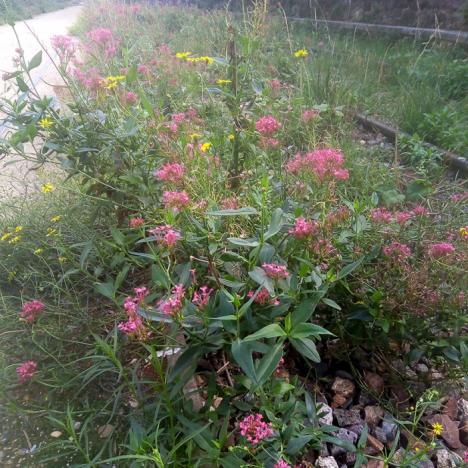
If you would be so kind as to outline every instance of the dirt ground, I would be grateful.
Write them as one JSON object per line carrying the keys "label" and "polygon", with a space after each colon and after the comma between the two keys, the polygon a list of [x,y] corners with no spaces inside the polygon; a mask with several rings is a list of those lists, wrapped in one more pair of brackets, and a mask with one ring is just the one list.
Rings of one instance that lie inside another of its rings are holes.
{"label": "dirt ground", "polygon": [[[43,45],[49,48],[51,39],[54,35],[64,35],[77,20],[81,10],[81,6],[75,6],[44,14],[23,22],[19,22],[15,25],[26,60],[30,60],[40,49],[35,34]],[[36,172],[30,172],[31,165],[24,162],[11,162],[16,160],[15,155],[9,155],[8,157],[0,161],[0,202],[7,200],[13,196],[24,196],[33,191],[37,190],[38,180],[48,178],[47,170],[43,169]],[[2,25],[0,29],[0,76],[5,72],[11,72],[14,68],[12,59],[18,44],[13,29],[8,25]],[[39,92],[44,95],[53,95],[54,91],[50,85],[59,85],[61,80],[47,56],[43,53],[42,65],[33,71],[32,77]],[[4,97],[8,95],[7,82],[0,81],[0,96]],[[6,129],[0,125],[0,137],[4,136]]]}

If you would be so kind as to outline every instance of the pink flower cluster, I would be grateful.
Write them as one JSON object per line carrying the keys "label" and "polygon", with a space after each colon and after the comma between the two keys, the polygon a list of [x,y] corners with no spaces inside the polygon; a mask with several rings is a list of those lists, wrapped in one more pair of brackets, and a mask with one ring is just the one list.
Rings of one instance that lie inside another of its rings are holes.
{"label": "pink flower cluster", "polygon": [[124,308],[129,319],[125,322],[118,323],[118,329],[124,333],[142,339],[147,336],[147,330],[141,318],[138,314],[138,306],[143,304],[145,297],[149,294],[149,290],[145,287],[138,287],[134,289],[135,295],[127,297],[124,302]]}
{"label": "pink flower cluster", "polygon": [[439,258],[453,254],[455,252],[455,248],[453,244],[449,243],[437,243],[430,245],[428,248],[428,255],[433,258]]}
{"label": "pink flower cluster", "polygon": [[273,468],[292,468],[291,466],[282,459],[280,459],[274,466]]}
{"label": "pink flower cluster", "polygon": [[122,103],[125,105],[133,105],[137,103],[138,101],[138,96],[135,92],[129,91],[125,93],[124,93],[122,97]]}
{"label": "pink flower cluster", "polygon": [[76,43],[75,39],[69,36],[63,35],[56,35],[52,37],[51,42],[53,48],[57,53],[61,60],[72,58],[74,56],[76,49]]}
{"label": "pink flower cluster", "polygon": [[41,301],[37,300],[31,300],[24,304],[20,313],[19,316],[29,322],[34,322],[39,315],[44,311],[45,305]]}
{"label": "pink flower cluster", "polygon": [[176,183],[181,181],[185,173],[185,167],[183,164],[175,163],[165,163],[159,170],[155,171],[154,175],[157,179],[162,180],[168,182]]}
{"label": "pink flower cluster", "polygon": [[301,118],[303,122],[307,124],[308,123],[312,120],[316,119],[319,115],[321,113],[317,110],[313,109],[307,109],[303,111]]}
{"label": "pink flower cluster", "polygon": [[134,217],[129,220],[129,226],[133,229],[138,228],[144,225],[145,223],[145,219],[141,217]]}
{"label": "pink flower cluster", "polygon": [[296,218],[294,227],[287,232],[292,235],[298,239],[303,239],[308,237],[316,231],[318,227],[318,223],[315,221],[308,221],[302,217]]}
{"label": "pink flower cluster", "polygon": [[24,383],[32,379],[35,374],[37,370],[37,363],[34,361],[30,360],[23,363],[15,369],[18,376],[20,383]]}
{"label": "pink flower cluster", "polygon": [[201,310],[206,306],[213,291],[213,289],[205,285],[205,286],[200,287],[200,289],[193,294],[192,303],[194,304]]}
{"label": "pink flower cluster", "polygon": [[262,263],[262,268],[267,276],[273,279],[284,279],[288,277],[289,276],[289,272],[287,271],[287,267],[284,265],[280,265],[276,263],[269,263],[271,264],[264,263],[263,265]]}
{"label": "pink flower cluster", "polygon": [[383,247],[382,251],[385,256],[390,258],[396,261],[404,261],[411,256],[411,251],[410,247],[405,244],[400,243],[395,241],[393,241],[390,245]]}
{"label": "pink flower cluster", "polygon": [[348,218],[350,214],[350,210],[346,206],[342,206],[337,209],[336,210],[331,212],[326,216],[325,223],[327,227],[332,227],[344,221]]}
{"label": "pink flower cluster", "polygon": [[178,211],[182,209],[188,205],[190,200],[189,199],[188,194],[184,191],[179,192],[175,191],[163,191],[163,201],[166,209],[173,209],[174,211]]}
{"label": "pink flower cluster", "polygon": [[268,115],[263,117],[262,117],[257,121],[255,125],[256,129],[261,135],[266,136],[271,136],[275,134],[281,127],[281,123],[276,120],[272,115]]}
{"label": "pink flower cluster", "polygon": [[108,57],[113,57],[116,55],[119,41],[115,39],[113,34],[111,30],[104,28],[98,28],[88,32],[87,36],[90,41],[96,45],[101,46],[107,58]]}
{"label": "pink flower cluster", "polygon": [[238,199],[234,196],[232,197],[226,198],[221,201],[221,207],[224,209],[237,209],[239,206]]}
{"label": "pink flower cluster", "polygon": [[180,312],[182,308],[183,304],[183,300],[185,292],[185,288],[182,284],[178,284],[172,289],[172,294],[169,298],[160,300],[158,303],[158,309],[162,314],[173,316]]}
{"label": "pink flower cluster", "polygon": [[263,415],[259,413],[254,414],[252,413],[244,418],[239,424],[240,432],[242,436],[246,437],[247,441],[253,445],[255,445],[259,443],[263,440],[272,436],[273,434],[273,429],[270,423],[266,423],[263,419]]}
{"label": "pink flower cluster", "polygon": [[426,208],[418,204],[415,208],[409,211],[402,211],[394,213],[391,212],[385,208],[376,208],[371,211],[371,219],[376,223],[388,224],[395,220],[400,226],[404,224],[414,217],[427,215],[428,212]]}
{"label": "pink flower cluster", "polygon": [[[262,288],[257,294],[254,300],[254,302],[259,304],[263,306],[270,305],[276,306],[280,303],[278,299],[276,298],[271,298],[270,294],[266,288]],[[255,291],[252,290],[248,292],[247,297],[251,298],[255,295]]]}
{"label": "pink flower cluster", "polygon": [[457,203],[464,200],[468,199],[468,191],[466,191],[464,192],[455,194],[450,197],[451,201]]}
{"label": "pink flower cluster", "polygon": [[100,87],[103,81],[103,77],[102,77],[97,69],[98,68],[94,68],[94,67],[84,71],[77,68],[73,70],[73,74],[77,81],[86,88],[91,91],[97,91]]}
{"label": "pink flower cluster", "polygon": [[155,237],[156,237],[156,241],[160,244],[170,248],[174,247],[181,238],[181,234],[177,231],[173,229],[171,225],[164,225],[162,226],[156,227],[150,230],[149,229],[149,233]]}
{"label": "pink flower cluster", "polygon": [[294,174],[304,171],[312,173],[321,181],[326,179],[345,180],[349,179],[349,171],[343,168],[344,162],[344,157],[340,150],[334,149],[319,149],[303,155],[299,153],[292,159],[286,163],[286,168],[287,172]]}

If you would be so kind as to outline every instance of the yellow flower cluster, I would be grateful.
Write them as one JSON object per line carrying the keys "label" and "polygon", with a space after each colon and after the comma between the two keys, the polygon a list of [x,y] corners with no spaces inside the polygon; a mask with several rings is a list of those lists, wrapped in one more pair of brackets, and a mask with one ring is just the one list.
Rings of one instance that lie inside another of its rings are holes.
{"label": "yellow flower cluster", "polygon": [[54,223],[55,223],[60,221],[62,217],[59,215],[53,217],[49,220]]}
{"label": "yellow flower cluster", "polygon": [[432,431],[435,436],[440,436],[442,433],[444,429],[443,425],[440,423],[435,422],[435,423],[432,424]]}
{"label": "yellow flower cluster", "polygon": [[214,61],[215,60],[211,57],[207,56],[201,56],[199,57],[188,57],[186,60],[189,62],[194,63],[198,63],[203,62],[209,65],[213,63]]}
{"label": "yellow flower cluster", "polygon": [[10,232],[6,232],[0,237],[0,241],[8,241],[9,244],[15,244],[19,242],[22,238],[22,237],[18,235],[14,236],[14,233],[18,234],[19,233],[23,230],[23,226],[16,226],[14,230]]}
{"label": "yellow flower cluster", "polygon": [[176,58],[185,59],[186,59],[193,54],[190,52],[178,52],[175,54]]}
{"label": "yellow flower cluster", "polygon": [[305,49],[298,49],[294,54],[295,57],[298,58],[306,58],[309,54],[309,52]]}
{"label": "yellow flower cluster", "polygon": [[109,76],[104,79],[103,87],[106,89],[110,90],[116,88],[119,82],[125,80],[125,76],[121,75],[117,76]]}
{"label": "yellow flower cluster", "polygon": [[207,143],[203,143],[200,147],[200,150],[205,153],[210,150],[210,149],[212,145],[210,142],[205,142]]}
{"label": "yellow flower cluster", "polygon": [[219,85],[224,85],[229,84],[233,81],[224,79],[219,79],[215,82]]}
{"label": "yellow flower cluster", "polygon": [[41,191],[45,194],[52,192],[54,189],[55,191],[55,186],[51,183],[46,183],[41,186]]}
{"label": "yellow flower cluster", "polygon": [[39,126],[44,129],[49,129],[53,124],[53,120],[47,117],[45,117],[38,121]]}
{"label": "yellow flower cluster", "polygon": [[461,227],[459,230],[460,236],[464,239],[468,239],[468,226],[464,227]]}

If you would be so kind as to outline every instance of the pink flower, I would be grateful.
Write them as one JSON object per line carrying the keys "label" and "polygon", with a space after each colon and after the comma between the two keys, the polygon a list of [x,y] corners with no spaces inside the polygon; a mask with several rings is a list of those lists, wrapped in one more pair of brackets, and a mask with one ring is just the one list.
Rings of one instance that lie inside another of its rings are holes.
{"label": "pink flower", "polygon": [[294,174],[298,173],[307,172],[312,173],[320,181],[327,179],[345,180],[349,178],[349,171],[343,168],[344,162],[344,157],[340,150],[334,149],[320,149],[303,155],[299,153],[293,158],[287,162],[285,167],[287,172]]}
{"label": "pink flower", "polygon": [[135,218],[131,218],[129,222],[129,226],[134,229],[142,226],[146,223],[145,222],[144,218],[140,217],[133,217]]}
{"label": "pink flower", "polygon": [[433,258],[438,258],[446,256],[451,254],[455,252],[455,247],[450,243],[435,243],[437,244],[433,244],[428,247],[428,254]]}
{"label": "pink flower", "polygon": [[451,201],[457,203],[464,200],[468,199],[468,191],[464,191],[466,192],[454,194],[450,197]]}
{"label": "pink flower", "polygon": [[255,414],[251,414],[245,417],[239,424],[240,431],[241,435],[247,438],[247,441],[253,445],[257,444],[263,440],[272,436],[273,434],[273,429],[270,423],[263,422],[263,415],[259,413]]}
{"label": "pink flower", "polygon": [[183,298],[185,293],[185,289],[182,284],[178,284],[173,288],[172,292],[172,296],[164,300],[160,300],[158,303],[158,310],[165,315],[169,315],[173,316],[180,312],[182,308],[183,304]]}
{"label": "pink flower", "polygon": [[205,285],[201,287],[198,291],[194,293],[192,300],[192,303],[196,305],[200,310],[204,308],[207,304],[209,300],[210,296],[213,291],[214,290]]}
{"label": "pink flower", "polygon": [[468,449],[464,451],[464,462],[467,463],[468,463]]}
{"label": "pink flower", "polygon": [[382,251],[385,256],[397,261],[404,261],[411,256],[411,250],[406,244],[402,244],[398,242],[393,241],[390,245],[383,247]]}
{"label": "pink flower", "polygon": [[149,293],[149,291],[147,287],[141,286],[143,287],[138,287],[134,288],[134,293],[135,291],[136,298],[140,303],[144,301],[144,299]]}
{"label": "pink flower", "polygon": [[291,466],[282,459],[280,459],[274,466],[273,468],[292,468]]}
{"label": "pink flower", "polygon": [[304,110],[301,117],[302,121],[307,124],[308,123],[312,120],[318,117],[320,113],[318,110],[310,109],[306,109],[308,110]]}
{"label": "pink flower", "polygon": [[29,322],[34,322],[39,315],[44,311],[45,305],[41,301],[37,300],[32,300],[24,304],[20,313],[20,317],[23,318]]}
{"label": "pink flower", "polygon": [[173,121],[177,123],[181,123],[184,121],[186,117],[185,113],[181,112],[183,113],[178,113],[172,114],[171,118],[172,120]]}
{"label": "pink flower", "polygon": [[280,81],[281,80],[275,79],[271,79],[268,84],[271,89],[277,91],[281,89],[282,85]]}
{"label": "pink flower", "polygon": [[[254,302],[264,306],[267,305],[275,305],[273,306],[279,305],[280,301],[276,298],[271,298],[270,294],[266,288],[262,288],[257,294],[254,300]],[[248,292],[247,297],[251,298],[255,295],[255,291],[252,290]]]}
{"label": "pink flower", "polygon": [[149,71],[149,67],[143,64],[139,64],[137,67],[137,72],[141,74],[147,74]]}
{"label": "pink flower", "polygon": [[126,322],[122,322],[118,324],[118,329],[124,333],[133,336],[142,336],[140,337],[146,336],[147,332],[146,328],[143,323],[139,316],[131,316]]}
{"label": "pink flower", "polygon": [[233,197],[226,198],[221,201],[221,207],[224,209],[237,209],[239,205],[238,206],[238,201],[236,197],[235,196]]}
{"label": "pink flower", "polygon": [[139,302],[137,298],[129,296],[125,299],[124,304],[124,308],[128,316],[133,317],[131,316],[136,316],[137,312],[137,306]]}
{"label": "pink flower", "polygon": [[186,207],[189,203],[189,199],[188,194],[184,191],[180,192],[172,191],[163,191],[163,199],[166,209],[172,209],[178,211]]}
{"label": "pink flower", "polygon": [[143,286],[134,288],[135,295],[134,297],[130,296],[125,299],[124,304],[124,308],[129,319],[125,322],[118,323],[118,329],[124,333],[138,338],[143,339],[149,334],[141,318],[138,314],[138,305],[144,304],[144,299],[149,293],[149,289]]}
{"label": "pink flower", "polygon": [[428,214],[428,210],[424,207],[421,205],[417,205],[417,206],[413,208],[412,213],[415,216],[424,216]]}
{"label": "pink flower", "polygon": [[294,227],[287,232],[292,235],[298,239],[303,239],[310,236],[316,231],[318,227],[318,223],[315,221],[306,221],[304,217],[296,218]]}
{"label": "pink flower", "polygon": [[32,379],[37,370],[37,363],[34,361],[30,360],[23,363],[15,369],[18,376],[20,383],[24,383]]}
{"label": "pink flower", "polygon": [[98,44],[105,44],[113,40],[113,34],[111,30],[104,28],[99,28],[92,30],[87,33],[87,37],[93,42],[97,43]]}
{"label": "pink flower", "polygon": [[155,237],[157,242],[169,248],[174,247],[181,238],[181,234],[177,231],[173,229],[171,225],[160,226],[149,230],[149,233]]}
{"label": "pink flower", "polygon": [[271,115],[268,115],[261,118],[257,121],[255,125],[258,132],[264,136],[271,136],[277,132],[281,128],[281,124]]}
{"label": "pink flower", "polygon": [[388,209],[382,208],[376,208],[371,211],[371,220],[377,223],[390,223],[392,220],[392,213],[387,210]]}
{"label": "pink flower", "polygon": [[396,213],[396,220],[398,224],[403,225],[413,217],[414,212],[402,211],[404,212],[400,212]]}
{"label": "pink flower", "polygon": [[285,265],[281,265],[274,263],[269,263],[271,264],[264,263],[263,265],[262,263],[262,268],[265,272],[267,276],[273,279],[284,279],[288,277],[289,275],[289,271],[288,273],[287,268]]}
{"label": "pink flower", "polygon": [[62,60],[70,58],[75,54],[76,48],[76,43],[75,39],[69,36],[63,35],[54,35],[51,40],[52,46]]}
{"label": "pink flower", "polygon": [[154,176],[160,180],[175,183],[179,182],[182,180],[185,173],[185,167],[183,164],[175,163],[165,163],[159,170],[155,171]]}
{"label": "pink flower", "polygon": [[131,105],[135,104],[138,100],[138,96],[136,93],[129,91],[124,94],[122,99],[124,104]]}

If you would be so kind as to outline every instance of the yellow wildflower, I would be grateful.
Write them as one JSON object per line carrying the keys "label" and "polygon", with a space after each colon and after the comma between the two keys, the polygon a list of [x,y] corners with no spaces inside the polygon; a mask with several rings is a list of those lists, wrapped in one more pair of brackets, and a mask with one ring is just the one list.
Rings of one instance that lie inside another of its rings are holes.
{"label": "yellow wildflower", "polygon": [[466,227],[461,227],[459,230],[460,235],[463,239],[467,239],[468,237],[468,226],[464,226]]}
{"label": "yellow wildflower", "polygon": [[219,79],[215,82],[219,85],[222,85],[229,84],[233,81],[224,79]]}
{"label": "yellow wildflower", "polygon": [[235,135],[233,134],[229,134],[228,136],[228,140],[231,141],[233,141],[235,139]]}
{"label": "yellow wildflower", "polygon": [[63,256],[59,256],[58,259],[58,260],[60,263],[64,263],[67,259],[67,258]]}
{"label": "yellow wildflower", "polygon": [[118,82],[125,80],[125,76],[121,75],[117,76],[109,76],[105,78],[103,87],[109,90],[116,88],[118,84]]}
{"label": "yellow wildflower", "polygon": [[201,56],[199,57],[191,57],[187,58],[187,61],[194,63],[204,62],[209,65],[210,63],[211,65],[214,61],[215,60],[211,57],[207,56]]}
{"label": "yellow wildflower", "polygon": [[46,238],[47,237],[55,236],[57,234],[57,230],[54,228],[50,228],[50,226],[47,230]]}
{"label": "yellow wildflower", "polygon": [[309,54],[307,50],[305,49],[298,49],[294,54],[295,57],[298,58],[304,58],[308,56]]}
{"label": "yellow wildflower", "polygon": [[176,58],[184,59],[186,59],[193,53],[189,52],[178,52],[175,54]]}
{"label": "yellow wildflower", "polygon": [[46,183],[41,186],[41,191],[45,194],[46,194],[55,190],[55,186],[51,183]]}
{"label": "yellow wildflower", "polygon": [[21,239],[21,236],[16,236],[12,238],[9,242],[9,244],[14,244],[18,243]]}
{"label": "yellow wildflower", "polygon": [[50,128],[53,124],[53,120],[47,117],[45,117],[38,121],[40,127],[44,129],[46,129]]}
{"label": "yellow wildflower", "polygon": [[23,226],[16,226],[15,228],[15,232],[18,233],[22,231],[23,230]]}
{"label": "yellow wildflower", "polygon": [[44,250],[41,248],[37,248],[39,249],[34,250],[34,254],[37,255],[38,255],[42,254]]}
{"label": "yellow wildflower", "polygon": [[190,134],[190,139],[192,140],[196,140],[201,137],[201,135],[197,133],[194,133]]}
{"label": "yellow wildflower", "polygon": [[212,144],[209,142],[205,142],[207,143],[203,143],[200,147],[200,150],[205,153],[211,148]]}
{"label": "yellow wildflower", "polygon": [[432,431],[435,436],[440,436],[442,433],[444,429],[443,425],[440,423],[436,422],[432,424]]}
{"label": "yellow wildflower", "polygon": [[9,239],[12,235],[12,233],[7,232],[5,233],[4,233],[2,237],[0,239],[1,241],[5,241]]}
{"label": "yellow wildflower", "polygon": [[50,221],[55,223],[60,221],[62,217],[61,215],[59,215],[52,217],[50,220]]}

